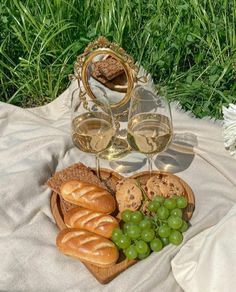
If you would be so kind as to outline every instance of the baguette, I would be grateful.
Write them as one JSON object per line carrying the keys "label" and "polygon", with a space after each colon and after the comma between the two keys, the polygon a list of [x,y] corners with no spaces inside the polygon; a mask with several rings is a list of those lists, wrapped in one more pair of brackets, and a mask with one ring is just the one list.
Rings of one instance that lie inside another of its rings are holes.
{"label": "baguette", "polygon": [[74,257],[79,259],[83,262],[89,263],[101,267],[109,267],[115,264],[119,257],[119,253],[114,243],[107,239],[101,236],[85,230],[77,229],[63,229],[59,234],[56,240],[56,244],[59,250],[66,255]]}
{"label": "baguette", "polygon": [[67,227],[70,228],[77,228],[82,229],[93,232],[99,235],[103,236],[107,238],[111,238],[113,229],[119,227],[119,224],[117,220],[113,217],[112,216],[97,212],[87,209],[80,207],[79,207],[71,209],[69,212],[66,213],[64,217],[64,221]]}
{"label": "baguette", "polygon": [[76,205],[96,211],[103,213],[108,214],[112,213],[116,208],[116,202],[114,197],[106,190],[98,186],[88,183],[83,182],[78,180],[72,180],[65,183],[61,185],[60,193],[64,200]]}

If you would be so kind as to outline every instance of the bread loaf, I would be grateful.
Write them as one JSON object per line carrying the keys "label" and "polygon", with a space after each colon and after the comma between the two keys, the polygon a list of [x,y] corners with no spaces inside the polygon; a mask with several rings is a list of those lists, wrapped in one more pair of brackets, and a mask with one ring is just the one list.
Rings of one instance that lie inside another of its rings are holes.
{"label": "bread loaf", "polygon": [[97,212],[87,209],[80,207],[76,208],[74,208],[67,212],[64,217],[64,221],[67,227],[71,228],[75,228],[84,229],[90,231],[107,238],[111,238],[113,229],[119,227],[119,224],[117,220],[113,217],[112,216]]}
{"label": "bread loaf", "polygon": [[61,185],[60,193],[63,199],[73,204],[99,212],[107,214],[111,213],[115,210],[116,206],[116,202],[114,197],[106,190],[98,186],[91,184],[79,181],[80,180],[72,180],[65,183]]}
{"label": "bread loaf", "polygon": [[47,185],[55,192],[59,194],[60,194],[60,189],[63,183],[65,183],[72,180],[78,180],[89,183],[105,188],[104,184],[102,183],[93,170],[81,163],[76,163],[64,169],[57,172],[47,181]]}
{"label": "bread loaf", "polygon": [[120,75],[124,72],[124,68],[120,61],[119,61],[112,57],[110,57],[98,63],[98,68],[101,73],[106,79],[111,80]]}
{"label": "bread loaf", "polygon": [[102,267],[107,267],[111,266],[115,264],[119,256],[119,252],[114,243],[107,239],[101,236],[85,230],[75,229],[63,229],[57,237],[56,244],[59,250],[66,255],[74,257],[79,259],[84,262],[90,263]]}

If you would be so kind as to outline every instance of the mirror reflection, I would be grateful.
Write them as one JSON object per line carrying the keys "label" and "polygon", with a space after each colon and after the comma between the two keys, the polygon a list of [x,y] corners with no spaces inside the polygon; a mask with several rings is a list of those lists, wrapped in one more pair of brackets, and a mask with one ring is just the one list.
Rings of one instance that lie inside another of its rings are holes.
{"label": "mirror reflection", "polygon": [[[87,72],[86,72],[88,83],[91,89],[95,87],[92,86],[98,86],[104,89],[106,93],[108,99],[111,105],[114,105],[119,103],[124,99],[127,92],[128,85],[128,81],[125,69],[120,60],[116,58],[111,54],[98,54],[92,58],[91,62],[87,65]],[[93,92],[93,94],[96,98],[96,92]]]}

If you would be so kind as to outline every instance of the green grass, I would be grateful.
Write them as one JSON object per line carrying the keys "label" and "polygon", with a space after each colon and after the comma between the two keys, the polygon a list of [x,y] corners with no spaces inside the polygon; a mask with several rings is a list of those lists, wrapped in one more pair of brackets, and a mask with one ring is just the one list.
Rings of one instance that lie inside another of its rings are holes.
{"label": "green grass", "polygon": [[0,39],[0,100],[25,107],[42,105],[49,102],[58,96],[68,85],[68,74],[73,73],[73,64],[77,55],[81,53],[87,44],[99,36],[103,35],[118,43],[151,73],[158,88],[167,94],[171,100],[178,100],[186,110],[191,110],[197,117],[210,116],[217,118],[222,118],[221,107],[232,102],[236,102],[236,0],[106,0],[44,0],[38,1],[0,0],[0,18],[1,22]]}

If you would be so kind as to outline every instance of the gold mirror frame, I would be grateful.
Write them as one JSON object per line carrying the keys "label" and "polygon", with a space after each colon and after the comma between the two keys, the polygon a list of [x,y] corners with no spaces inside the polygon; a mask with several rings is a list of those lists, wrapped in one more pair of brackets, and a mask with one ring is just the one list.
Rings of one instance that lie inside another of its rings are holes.
{"label": "gold mirror frame", "polygon": [[[79,96],[83,97],[87,92],[91,98],[96,99],[96,97],[93,93],[91,89],[88,81],[87,70],[89,65],[94,57],[103,54],[108,54],[112,56],[123,65],[124,69],[127,79],[127,91],[123,99],[119,102],[115,104],[111,104],[111,108],[116,109],[120,108],[125,105],[129,101],[135,82],[137,82],[137,76],[139,68],[134,62],[133,58],[125,52],[125,50],[115,43],[110,42],[104,37],[99,37],[97,40],[91,43],[85,48],[84,53],[78,56],[74,67],[75,71],[75,76],[78,81],[78,84],[81,91]],[[84,89],[81,87],[81,82],[82,82]]]}

